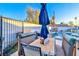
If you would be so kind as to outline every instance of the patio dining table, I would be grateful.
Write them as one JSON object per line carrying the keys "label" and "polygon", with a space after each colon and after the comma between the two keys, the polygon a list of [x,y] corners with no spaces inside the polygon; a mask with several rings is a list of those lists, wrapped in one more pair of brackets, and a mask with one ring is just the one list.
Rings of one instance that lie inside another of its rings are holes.
{"label": "patio dining table", "polygon": [[50,56],[54,56],[55,54],[54,47],[54,43],[53,38],[49,38],[49,40],[47,44],[42,44],[40,43],[40,39],[36,39],[35,41],[30,44],[31,45],[36,46],[41,48],[42,55],[45,56],[43,55]]}

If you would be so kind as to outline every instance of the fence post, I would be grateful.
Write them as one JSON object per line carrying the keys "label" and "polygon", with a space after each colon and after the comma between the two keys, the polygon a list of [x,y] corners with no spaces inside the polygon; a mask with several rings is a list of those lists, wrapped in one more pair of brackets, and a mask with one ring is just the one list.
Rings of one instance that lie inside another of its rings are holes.
{"label": "fence post", "polygon": [[3,55],[2,50],[2,16],[0,16],[0,56]]}
{"label": "fence post", "polygon": [[24,33],[24,22],[22,20],[22,33]]}
{"label": "fence post", "polygon": [[20,50],[20,37],[18,32],[17,36],[18,44],[18,55],[20,55],[20,52],[19,54]]}

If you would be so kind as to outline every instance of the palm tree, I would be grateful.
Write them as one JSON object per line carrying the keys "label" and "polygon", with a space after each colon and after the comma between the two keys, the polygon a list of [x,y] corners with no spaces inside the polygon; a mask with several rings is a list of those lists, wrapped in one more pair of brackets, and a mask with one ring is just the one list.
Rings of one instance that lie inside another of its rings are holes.
{"label": "palm tree", "polygon": [[77,27],[77,17],[75,17],[75,23]]}
{"label": "palm tree", "polygon": [[75,17],[75,19],[76,31],[77,33],[77,17]]}

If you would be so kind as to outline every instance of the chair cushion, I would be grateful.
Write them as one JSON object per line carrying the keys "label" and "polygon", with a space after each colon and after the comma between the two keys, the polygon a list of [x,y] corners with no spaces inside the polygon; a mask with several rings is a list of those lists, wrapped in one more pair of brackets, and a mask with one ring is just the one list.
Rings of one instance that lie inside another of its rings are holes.
{"label": "chair cushion", "polygon": [[33,42],[35,39],[36,41],[36,36],[34,35],[31,36],[23,38],[21,38],[21,43],[24,43],[29,44]]}
{"label": "chair cushion", "polygon": [[53,38],[61,40],[64,39],[60,36],[56,36]]}
{"label": "chair cushion", "polygon": [[52,35],[53,37],[58,36],[58,33],[56,32],[55,31]]}
{"label": "chair cushion", "polygon": [[75,44],[76,40],[77,39],[71,38],[69,41],[70,44],[73,45]]}
{"label": "chair cushion", "polygon": [[30,33],[32,32],[28,33],[24,33],[20,34],[20,37],[21,43],[31,44],[30,43],[37,39],[37,34],[35,33]]}

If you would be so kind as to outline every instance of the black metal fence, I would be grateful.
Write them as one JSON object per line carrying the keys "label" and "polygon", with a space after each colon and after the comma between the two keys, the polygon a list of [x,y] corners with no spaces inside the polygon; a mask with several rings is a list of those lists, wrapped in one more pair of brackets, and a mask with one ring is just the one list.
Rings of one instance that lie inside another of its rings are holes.
{"label": "black metal fence", "polygon": [[2,18],[0,16],[0,57],[2,53]]}
{"label": "black metal fence", "polygon": [[8,55],[8,54],[10,50],[17,42],[17,34],[18,32],[22,32],[22,22],[20,21],[16,21],[16,20],[4,17],[0,17],[0,55]]}

